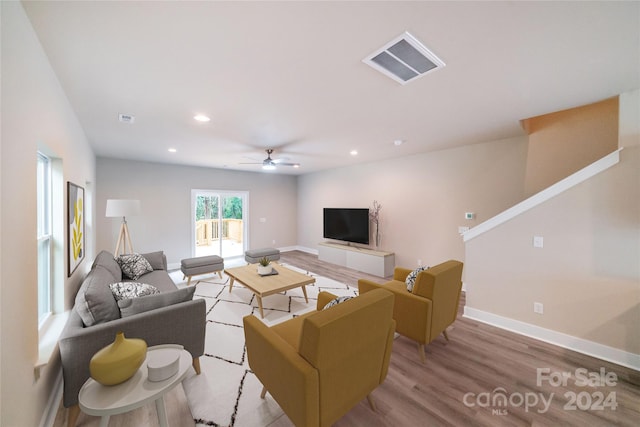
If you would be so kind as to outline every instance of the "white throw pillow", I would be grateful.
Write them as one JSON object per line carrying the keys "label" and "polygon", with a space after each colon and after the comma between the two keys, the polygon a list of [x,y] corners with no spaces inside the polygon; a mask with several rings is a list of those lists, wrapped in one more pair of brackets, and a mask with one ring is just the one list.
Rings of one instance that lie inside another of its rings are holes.
{"label": "white throw pillow", "polygon": [[159,289],[149,284],[134,282],[118,282],[109,285],[112,293],[117,301],[133,298],[137,298],[150,295],[158,294],[160,293]]}
{"label": "white throw pillow", "polygon": [[146,258],[135,252],[134,254],[127,254],[119,255],[116,260],[125,276],[133,280],[137,280],[141,276],[149,272],[153,271],[153,268]]}
{"label": "white throw pillow", "polygon": [[322,310],[324,310],[334,306],[351,299],[355,297],[352,296],[341,296],[343,297],[338,297],[332,300],[324,306]]}
{"label": "white throw pillow", "polygon": [[409,274],[406,278],[405,282],[407,287],[408,292],[412,292],[417,276],[420,272],[430,268],[425,266],[421,266],[409,273]]}

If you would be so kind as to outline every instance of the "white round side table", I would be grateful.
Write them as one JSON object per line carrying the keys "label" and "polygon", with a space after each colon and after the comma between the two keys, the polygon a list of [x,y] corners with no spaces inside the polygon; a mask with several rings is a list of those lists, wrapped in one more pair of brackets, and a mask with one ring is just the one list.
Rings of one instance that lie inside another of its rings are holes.
{"label": "white round side table", "polygon": [[88,415],[101,416],[100,427],[107,427],[110,416],[130,411],[153,401],[154,400],[160,427],[168,427],[167,419],[163,396],[183,380],[192,364],[192,355],[180,345],[169,344],[149,347],[148,353],[161,348],[174,348],[180,352],[179,367],[177,373],[165,380],[157,382],[148,381],[147,359],[133,377],[123,383],[113,386],[105,386],[89,378],[82,387],[79,393],[79,408]]}

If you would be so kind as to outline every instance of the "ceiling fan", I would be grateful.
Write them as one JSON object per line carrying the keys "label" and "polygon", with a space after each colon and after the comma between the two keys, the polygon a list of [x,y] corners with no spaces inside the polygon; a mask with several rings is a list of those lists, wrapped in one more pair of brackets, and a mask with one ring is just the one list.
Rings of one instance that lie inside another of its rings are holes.
{"label": "ceiling fan", "polygon": [[261,164],[263,170],[275,170],[277,166],[292,166],[297,169],[300,165],[299,163],[291,163],[285,162],[285,159],[272,159],[271,156],[274,150],[270,148],[265,150],[268,156],[261,162],[245,162],[239,164]]}

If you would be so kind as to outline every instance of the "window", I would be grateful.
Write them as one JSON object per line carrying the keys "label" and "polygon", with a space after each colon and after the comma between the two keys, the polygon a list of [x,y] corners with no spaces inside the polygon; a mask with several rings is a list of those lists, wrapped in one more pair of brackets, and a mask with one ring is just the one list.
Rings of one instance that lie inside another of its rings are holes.
{"label": "window", "polygon": [[48,157],[38,152],[37,159],[37,240],[38,250],[37,254],[38,270],[38,321],[41,326],[51,313],[52,285],[51,257],[52,255],[52,237],[51,226],[52,222],[51,171],[51,163]]}

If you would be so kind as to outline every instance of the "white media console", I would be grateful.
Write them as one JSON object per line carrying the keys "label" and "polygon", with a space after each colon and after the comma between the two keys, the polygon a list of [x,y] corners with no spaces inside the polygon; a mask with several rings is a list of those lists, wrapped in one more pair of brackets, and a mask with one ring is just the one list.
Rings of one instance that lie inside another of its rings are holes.
{"label": "white media console", "polygon": [[318,256],[319,260],[335,264],[367,273],[381,277],[387,277],[393,275],[393,271],[395,266],[395,253],[379,251],[336,243],[322,242],[318,244]]}

